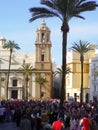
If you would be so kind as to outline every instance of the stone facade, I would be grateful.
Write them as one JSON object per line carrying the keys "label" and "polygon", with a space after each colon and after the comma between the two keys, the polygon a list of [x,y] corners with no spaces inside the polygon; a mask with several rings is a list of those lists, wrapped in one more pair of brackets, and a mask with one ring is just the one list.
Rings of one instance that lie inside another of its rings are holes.
{"label": "stone facade", "polygon": [[[29,77],[28,86],[28,98],[31,99],[39,99],[40,97],[40,86],[41,85],[36,82],[35,81],[36,77],[41,76],[47,79],[48,82],[43,85],[42,88],[43,95],[42,99],[50,99],[52,96],[54,84],[53,78],[53,71],[54,71],[59,67],[55,66],[53,69],[54,64],[52,63],[51,52],[51,46],[52,48],[50,36],[51,32],[49,28],[47,27],[45,22],[42,22],[41,26],[37,29],[36,33],[35,48],[35,52],[19,52],[13,51],[12,55],[11,66],[9,77],[8,94],[8,99],[16,98],[19,99],[23,99],[23,95],[26,95],[26,91],[23,91],[26,86],[26,81],[25,77],[22,72],[19,71],[19,69],[23,64],[27,64],[30,63],[35,69]],[[84,79],[83,86],[83,101],[87,101],[91,100],[96,99],[98,100],[98,90],[97,85],[98,87],[98,81],[97,83],[98,76],[94,76],[93,73],[98,70],[98,56],[96,56],[96,54],[95,50],[91,51],[90,51],[84,55],[84,66],[83,75]],[[79,53],[76,53],[72,51],[68,51],[67,54],[67,66],[71,68],[72,73],[66,75],[66,99],[68,100],[69,97],[73,97],[76,101],[80,101],[80,96],[81,76],[81,68],[80,57]],[[10,53],[8,49],[4,49],[3,47],[6,42],[6,40],[4,37],[0,37],[0,99],[6,99],[7,91],[7,77],[8,73],[9,59]],[[56,85],[56,87],[60,88],[60,83]],[[60,82],[61,79],[56,79]]]}
{"label": "stone facade", "polygon": [[[23,95],[23,87],[26,87],[25,83],[25,79],[23,73],[19,71],[19,68],[22,67],[23,64],[31,64],[36,70],[32,72],[31,76],[29,76],[28,86],[28,94],[29,92],[28,98],[31,99],[39,99],[40,97],[40,86],[36,81],[35,83],[35,78],[38,76],[42,76],[46,78],[48,82],[43,85],[42,88],[42,92],[44,93],[42,98],[47,99],[47,98],[51,98],[52,88],[52,67],[51,54],[51,50],[50,33],[50,29],[47,27],[45,22],[42,22],[41,26],[37,29],[35,45],[36,51],[34,52],[19,52],[13,51],[12,56],[11,66],[10,71],[9,77],[8,94],[8,99],[15,98],[22,99]],[[9,62],[9,57],[10,53],[8,49],[4,49],[3,47],[6,42],[6,40],[4,37],[0,37],[0,98],[2,99],[6,99],[7,81],[8,70]],[[26,93],[25,91],[24,93]]]}

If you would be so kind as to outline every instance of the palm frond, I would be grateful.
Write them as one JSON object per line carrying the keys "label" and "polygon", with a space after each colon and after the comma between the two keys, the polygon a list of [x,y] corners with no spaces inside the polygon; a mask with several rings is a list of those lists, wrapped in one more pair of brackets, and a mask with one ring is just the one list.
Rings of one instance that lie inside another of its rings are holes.
{"label": "palm frond", "polygon": [[[54,76],[58,75],[62,75],[63,72],[61,68],[57,68],[55,72],[54,71]],[[71,68],[69,67],[67,67],[65,71],[66,74],[72,73]]]}
{"label": "palm frond", "polygon": [[39,83],[40,85],[44,85],[43,84],[48,82],[48,81],[45,77],[41,76],[37,77],[36,76],[35,82]]}
{"label": "palm frond", "polygon": [[75,52],[77,52],[81,54],[82,55],[83,55],[87,52],[91,50],[94,50],[94,46],[90,43],[87,41],[82,41],[80,40],[79,42],[75,42],[73,43],[71,48],[69,48]]}
{"label": "palm frond", "polygon": [[3,47],[3,48],[12,49],[12,50],[15,49],[19,50],[20,48],[18,44],[17,44],[13,41],[9,40]]}
{"label": "palm frond", "polygon": [[89,11],[92,11],[96,9],[97,6],[98,8],[98,3],[97,5],[95,1],[88,1],[87,3],[87,0],[69,0],[67,13],[67,17],[69,20],[73,17],[81,18],[82,19],[86,19],[84,17],[80,15],[81,13]]}
{"label": "palm frond", "polygon": [[23,66],[19,68],[20,71],[26,75],[28,75],[32,73],[32,72],[37,70],[34,68],[32,68],[34,67],[30,64],[23,64],[25,65],[21,65]]}
{"label": "palm frond", "polygon": [[47,7],[39,7],[35,8],[34,6],[34,8],[30,8],[29,10],[32,14],[32,18],[29,21],[31,22],[39,18],[40,18],[55,17],[53,16],[60,18],[63,22],[64,20],[68,21],[72,18],[75,17],[83,19],[85,19],[84,17],[80,15],[82,13],[88,11],[92,11],[96,9],[97,6],[98,8],[98,4],[94,1],[80,0],[41,0],[41,4]]}
{"label": "palm frond", "polygon": [[39,18],[43,18],[52,17],[56,16],[54,17],[58,17],[62,20],[61,16],[56,12],[57,11],[52,10],[42,7],[43,8],[39,7],[41,8],[30,8],[30,10],[28,10],[32,13],[32,17],[29,21],[31,22]]}

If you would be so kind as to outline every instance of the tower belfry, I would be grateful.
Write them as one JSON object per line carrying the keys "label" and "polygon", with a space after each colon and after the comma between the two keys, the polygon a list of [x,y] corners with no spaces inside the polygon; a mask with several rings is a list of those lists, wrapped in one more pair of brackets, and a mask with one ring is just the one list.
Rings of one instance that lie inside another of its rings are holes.
{"label": "tower belfry", "polygon": [[36,44],[36,68],[39,69],[50,70],[51,68],[51,46],[50,35],[50,31],[48,27],[47,27],[45,22],[42,22],[41,26],[37,29],[37,34],[36,41],[35,46]]}

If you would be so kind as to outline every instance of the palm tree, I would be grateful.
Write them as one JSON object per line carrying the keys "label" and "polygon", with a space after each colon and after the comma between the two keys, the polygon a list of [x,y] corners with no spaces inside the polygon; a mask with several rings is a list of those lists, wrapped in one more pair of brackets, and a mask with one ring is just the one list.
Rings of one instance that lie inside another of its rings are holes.
{"label": "palm tree", "polygon": [[41,99],[43,95],[42,88],[43,85],[49,81],[45,78],[46,77],[40,76],[38,78],[37,76],[35,82],[39,83],[40,87],[40,99]]}
{"label": "palm tree", "polygon": [[[61,80],[63,72],[61,68],[57,68],[55,72],[54,71],[54,76],[59,75],[60,77],[60,82],[61,84]],[[72,72],[70,67],[66,67],[65,74],[68,74]],[[59,90],[61,96],[61,85],[60,83],[60,87]]]}
{"label": "palm tree", "polygon": [[81,89],[80,93],[81,91],[80,97],[80,101],[82,104],[83,98],[83,71],[84,57],[85,53],[86,53],[91,50],[94,50],[93,45],[92,46],[89,42],[85,41],[81,41],[81,40],[78,42],[74,42],[74,43],[71,48],[74,52],[78,52],[80,55],[81,69],[81,84],[80,91]]}
{"label": "palm tree", "polygon": [[63,70],[62,77],[62,82],[61,91],[60,108],[62,112],[63,108],[64,99],[66,99],[66,84],[65,79],[66,61],[67,45],[67,35],[69,31],[69,21],[74,17],[84,19],[84,17],[80,15],[82,13],[87,11],[91,11],[95,10],[98,5],[97,4],[95,1],[81,0],[41,0],[41,2],[40,3],[45,6],[39,7],[34,7],[30,8],[30,12],[32,13],[32,18],[31,16],[30,22],[34,21],[35,20],[40,18],[57,17],[62,21],[61,29],[62,33],[62,72]]}
{"label": "palm tree", "polygon": [[[22,67],[19,68],[20,71],[25,75],[26,87],[26,100],[28,100],[28,87],[29,75],[33,73],[32,72],[36,70],[37,69],[33,68],[34,67],[30,64],[23,64]],[[23,98],[24,98],[24,97],[23,96]]]}
{"label": "palm tree", "polygon": [[17,50],[21,48],[17,45],[19,44],[17,44],[13,41],[9,40],[7,43],[7,44],[4,45],[3,48],[8,49],[9,49],[10,53],[9,61],[9,65],[7,79],[7,89],[6,93],[7,93],[6,97],[8,100],[8,90],[9,80],[9,76],[11,64],[12,53],[14,50],[15,48]]}
{"label": "palm tree", "polygon": [[[54,76],[58,74],[61,75],[62,75],[63,72],[61,68],[56,68],[58,69],[54,72]],[[66,67],[65,73],[67,74],[71,73],[71,68],[70,67]]]}

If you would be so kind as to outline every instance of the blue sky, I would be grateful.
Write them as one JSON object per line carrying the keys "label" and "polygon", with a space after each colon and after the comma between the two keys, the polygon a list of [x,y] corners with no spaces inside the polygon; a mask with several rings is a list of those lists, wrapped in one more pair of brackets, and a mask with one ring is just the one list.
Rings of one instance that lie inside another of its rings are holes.
{"label": "blue sky", "polygon": [[[20,47],[22,52],[29,52],[35,51],[35,45],[36,34],[36,30],[40,25],[42,23],[43,19],[39,19],[31,23],[29,23],[29,19],[31,18],[31,15],[29,11],[29,8],[37,6],[38,8],[39,4],[39,1],[41,0],[0,0],[0,36],[4,36],[8,42],[8,40],[14,40]],[[73,19],[69,22],[70,30],[68,34],[68,48],[71,47],[72,43],[79,40],[88,41],[94,44],[98,44],[98,8],[97,10],[81,14],[83,16],[87,19],[83,20],[79,19]],[[62,62],[62,34],[60,30],[61,25],[61,21],[55,17],[56,18],[51,18],[45,19],[45,21],[48,27],[50,28],[51,32],[52,51],[52,56],[54,60],[57,64],[61,64]],[[97,2],[98,4],[98,0],[96,0]]]}

